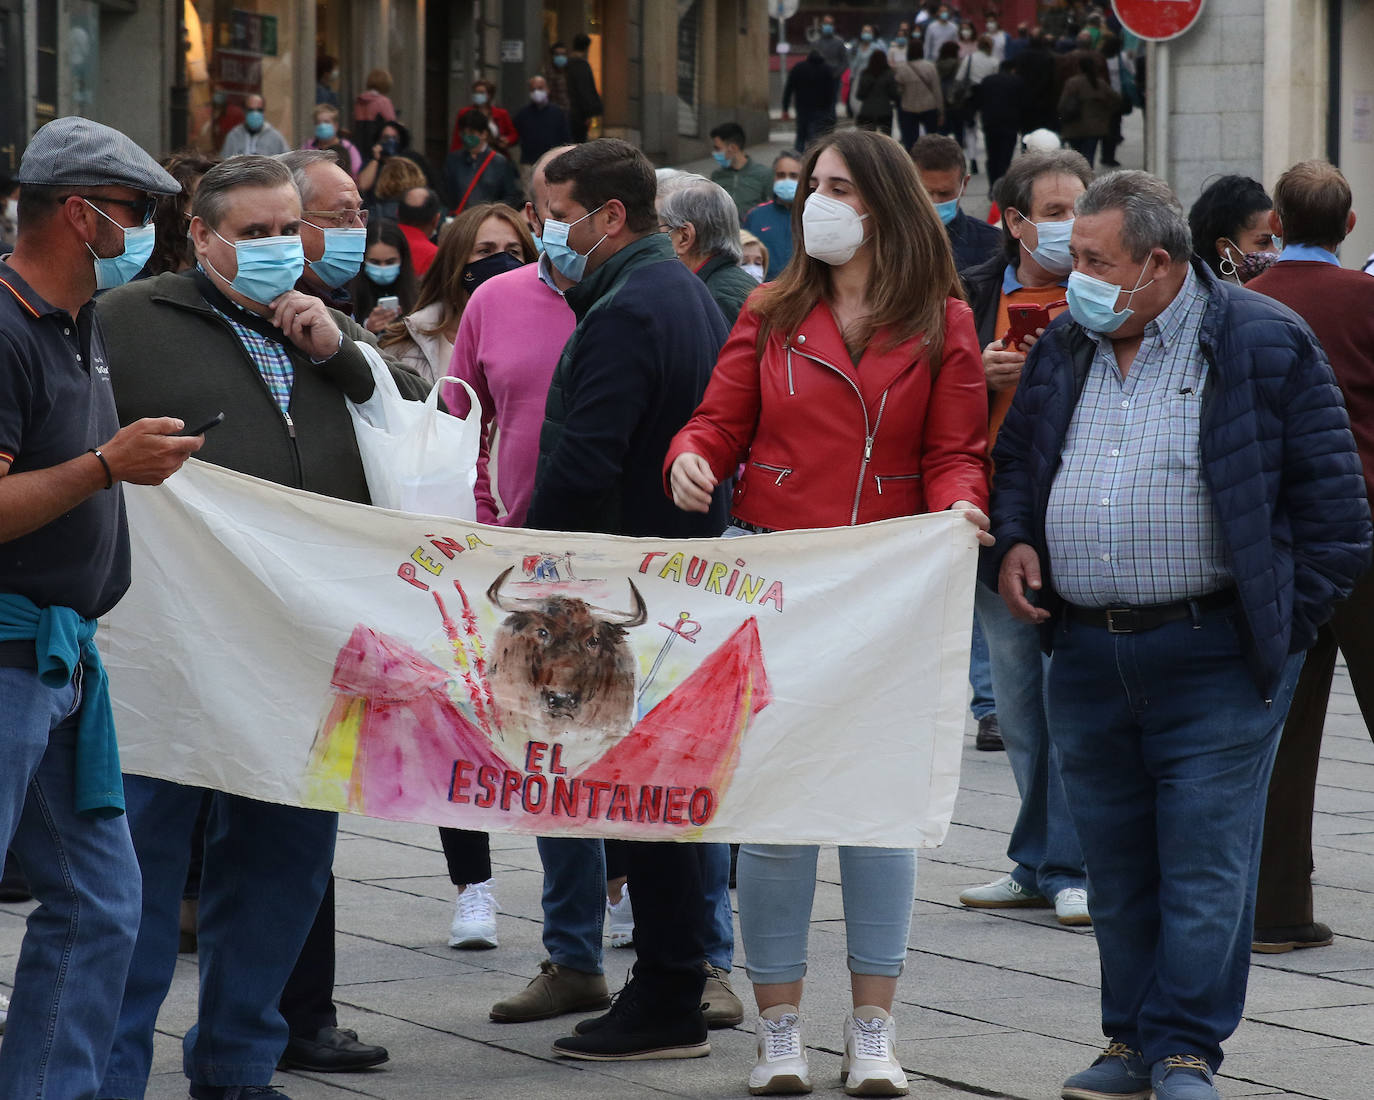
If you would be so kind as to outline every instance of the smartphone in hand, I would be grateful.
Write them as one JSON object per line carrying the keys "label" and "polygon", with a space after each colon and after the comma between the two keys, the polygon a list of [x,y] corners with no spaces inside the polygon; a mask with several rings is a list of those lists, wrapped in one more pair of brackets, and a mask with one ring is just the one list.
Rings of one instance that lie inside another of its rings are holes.
{"label": "smartphone in hand", "polygon": [[184,429],[179,435],[187,437],[199,436],[205,434],[222,423],[225,418],[225,413],[222,411],[206,422],[197,427]]}

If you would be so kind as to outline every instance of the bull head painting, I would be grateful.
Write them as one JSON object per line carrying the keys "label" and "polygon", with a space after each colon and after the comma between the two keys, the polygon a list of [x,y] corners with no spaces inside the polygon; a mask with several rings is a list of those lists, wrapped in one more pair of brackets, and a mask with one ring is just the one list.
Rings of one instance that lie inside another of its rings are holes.
{"label": "bull head painting", "polygon": [[634,582],[628,581],[633,605],[627,612],[597,608],[582,600],[560,596],[517,597],[501,592],[514,567],[504,570],[486,592],[493,606],[507,613],[492,644],[489,677],[501,747],[513,762],[523,759],[526,741],[533,740],[562,745],[562,761],[574,773],[625,737],[634,725],[636,664],[627,642],[627,629],[645,624],[648,610]]}

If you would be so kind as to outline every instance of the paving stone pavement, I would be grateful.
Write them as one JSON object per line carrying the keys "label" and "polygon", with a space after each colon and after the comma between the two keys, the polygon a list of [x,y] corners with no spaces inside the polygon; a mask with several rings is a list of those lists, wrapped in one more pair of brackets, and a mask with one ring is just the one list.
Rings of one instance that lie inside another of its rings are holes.
{"label": "paving stone pavement", "polygon": [[[338,1002],[342,1025],[390,1048],[391,1061],[372,1071],[342,1075],[277,1074],[276,1084],[295,1100],[462,1100],[498,1096],[552,1098],[742,1097],[754,1052],[752,1026],[712,1033],[712,1056],[692,1061],[592,1065],[553,1058],[549,1044],[568,1030],[573,1019],[500,1026],[486,1018],[490,1004],[524,986],[540,962],[539,862],[532,841],[492,836],[501,947],[487,952],[458,952],[444,946],[454,903],[435,829],[344,816],[338,846]],[[1063,1077],[1087,1064],[1097,1051],[1097,956],[1091,931],[1060,928],[1049,910],[971,911],[957,904],[958,891],[1000,874],[1018,800],[1004,754],[975,752],[970,722],[954,824],[943,847],[920,856],[908,965],[899,990],[898,1048],[916,1097],[943,1100],[972,1096],[1052,1100]],[[1343,669],[1337,675],[1326,732],[1315,821],[1317,914],[1338,932],[1332,947],[1254,958],[1244,1022],[1229,1044],[1219,1084],[1223,1097],[1314,1097],[1326,1100],[1368,1100],[1374,1075],[1374,753]],[[840,1023],[846,1006],[843,932],[837,862],[833,849],[823,851],[811,931],[806,1033],[817,1096],[839,1096]],[[194,1020],[197,961],[184,954],[160,1017],[149,1100],[185,1098],[179,1038]],[[0,988],[8,989],[29,905],[0,905]],[[613,987],[620,985],[634,952],[607,949],[606,966]],[[750,1001],[741,970],[735,986]]]}

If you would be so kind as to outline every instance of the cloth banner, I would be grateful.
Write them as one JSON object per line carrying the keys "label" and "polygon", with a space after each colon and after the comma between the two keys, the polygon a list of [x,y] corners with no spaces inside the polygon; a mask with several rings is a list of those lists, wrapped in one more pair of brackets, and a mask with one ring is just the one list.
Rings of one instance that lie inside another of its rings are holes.
{"label": "cloth banner", "polygon": [[133,551],[133,586],[97,636],[109,671],[124,771],[286,804],[481,830],[648,839],[931,846],[941,843],[953,812],[962,747],[976,546],[971,525],[950,512],[848,528],[705,540],[655,540],[497,528],[340,502],[192,461],[160,488],[125,486]]}

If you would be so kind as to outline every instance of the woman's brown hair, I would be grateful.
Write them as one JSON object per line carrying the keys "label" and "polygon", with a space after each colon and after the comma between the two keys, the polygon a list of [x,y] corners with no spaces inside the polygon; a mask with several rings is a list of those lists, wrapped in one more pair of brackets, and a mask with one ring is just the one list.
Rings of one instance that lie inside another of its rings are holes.
{"label": "woman's brown hair", "polygon": [[[522,216],[506,204],[490,203],[468,208],[441,231],[436,255],[422,280],[413,313],[436,302],[442,303],[441,317],[434,325],[420,331],[425,335],[436,335],[456,330],[470,294],[463,285],[463,273],[475,248],[482,224],[491,217],[501,218],[515,229],[521,243],[522,258],[527,264],[538,259],[537,248]],[[387,325],[378,341],[384,347],[410,339],[410,334],[401,318]]]}
{"label": "woman's brown hair", "polygon": [[398,199],[411,189],[425,187],[427,183],[422,170],[411,160],[402,156],[393,156],[388,159],[380,171],[374,189],[375,196],[382,200]]}
{"label": "woman's brown hair", "polygon": [[[801,175],[802,182],[811,180],[820,154],[829,148],[842,158],[867,213],[868,238],[863,247],[875,250],[867,294],[869,314],[854,330],[843,334],[850,347],[864,347],[882,330],[888,350],[921,333],[926,334],[931,363],[937,365],[942,355],[946,298],[964,298],[945,229],[919,179],[911,159],[894,139],[874,132],[841,129],[821,138],[807,151]],[[803,213],[809,190],[793,204],[792,221],[794,248],[790,261],[779,277],[751,298],[748,306],[763,319],[761,345],[769,332],[777,331],[790,338],[820,301],[829,297],[831,266],[805,253]]]}

